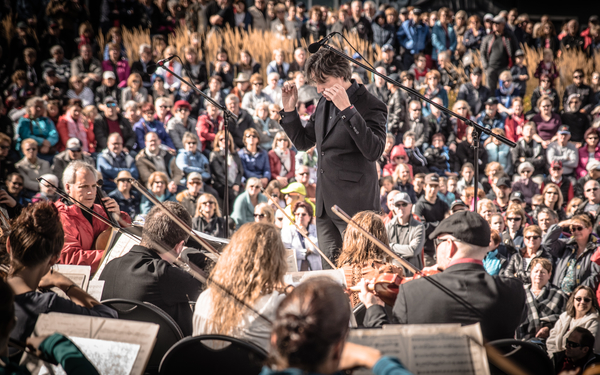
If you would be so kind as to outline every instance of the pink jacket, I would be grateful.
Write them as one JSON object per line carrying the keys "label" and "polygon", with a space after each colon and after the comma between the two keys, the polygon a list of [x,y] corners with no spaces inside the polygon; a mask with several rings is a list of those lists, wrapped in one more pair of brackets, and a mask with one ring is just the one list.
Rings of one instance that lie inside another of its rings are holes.
{"label": "pink jacket", "polygon": [[[584,144],[579,150],[579,163],[576,169],[576,174],[578,179],[584,176],[588,173],[586,167],[588,163],[589,158],[589,154],[587,150],[587,145]],[[594,157],[595,159],[600,161],[600,144],[596,146]]]}

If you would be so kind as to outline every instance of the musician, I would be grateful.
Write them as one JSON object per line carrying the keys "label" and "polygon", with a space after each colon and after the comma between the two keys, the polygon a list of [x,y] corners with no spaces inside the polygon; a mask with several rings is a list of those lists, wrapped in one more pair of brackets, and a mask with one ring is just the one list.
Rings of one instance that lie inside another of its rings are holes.
{"label": "musician", "polygon": [[[338,267],[343,269],[348,287],[358,285],[363,278],[368,280],[376,277],[382,273],[395,273],[401,276],[403,275],[402,269],[391,264],[388,255],[381,250],[368,238],[352,225],[346,229],[343,242],[344,246],[337,262]],[[388,245],[388,235],[384,224],[381,218],[375,213],[371,211],[362,211],[353,216],[353,221],[358,225],[373,235],[383,243]],[[353,306],[359,303],[358,293],[351,293],[351,302]]]}
{"label": "musician", "polygon": [[211,283],[198,299],[193,317],[193,335],[212,334],[220,334],[240,338],[251,342],[268,351],[272,325],[262,318],[241,305],[232,296],[241,300],[272,322],[277,307],[285,296],[279,290],[283,285],[283,278],[287,268],[286,253],[277,228],[272,225],[252,222],[244,225],[233,235],[230,242],[225,248],[210,275],[210,279],[219,285],[222,289]]}
{"label": "musician", "polygon": [[351,67],[347,60],[326,49],[322,49],[310,56],[307,62],[307,78],[316,83],[317,91],[323,95],[318,104],[315,113],[304,127],[296,110],[298,91],[293,83],[287,82],[282,89],[282,97],[283,107],[281,124],[297,149],[303,151],[308,150],[316,144],[319,157],[316,199],[316,222],[319,241],[325,254],[332,259],[336,258],[342,246],[342,233],[347,225],[330,210],[333,205],[337,205],[350,215],[366,210],[378,211],[380,207],[379,192],[376,163],[382,154],[385,147],[387,110],[386,105],[369,93],[364,86],[351,79]]}
{"label": "musician", "polygon": [[[64,246],[60,256],[60,263],[64,264],[85,265],[90,265],[92,274],[96,271],[105,249],[94,249],[94,244],[98,236],[109,227],[105,223],[83,211],[78,205],[68,205],[61,200],[54,203],[58,210],[65,234]],[[97,172],[94,167],[82,161],[78,160],[68,165],[64,172],[62,181],[66,192],[68,194],[88,208],[106,218],[107,214],[102,206],[94,203],[97,192]],[[112,198],[106,197],[101,199],[110,214],[119,214],[123,222],[131,223],[129,215],[120,211],[118,203]]]}
{"label": "musician", "polygon": [[[490,228],[486,220],[476,213],[468,211],[460,211],[443,220],[429,238],[434,240],[436,247],[438,266],[444,272],[411,281],[401,285],[393,310],[393,321],[402,324],[423,324],[452,323],[471,324],[480,322],[484,339],[488,341],[513,338],[516,329],[520,324],[525,303],[525,294],[522,282],[515,278],[491,276],[485,272],[482,261],[486,254],[489,246]],[[367,311],[364,323],[369,328],[387,321],[382,303],[373,304],[374,300],[371,293],[364,300]]]}
{"label": "musician", "polygon": [[[167,251],[176,256],[180,254],[189,234],[167,216],[160,206],[156,206],[148,213],[142,232],[142,239],[139,245],[134,246],[127,254],[108,263],[100,276],[100,280],[105,280],[102,299],[121,298],[149,302],[160,308],[172,317],[179,326],[186,337],[192,334],[192,312],[189,302],[197,299],[202,287],[201,283],[184,271],[171,265],[168,261],[164,259],[162,254]],[[191,216],[180,203],[168,201],[162,205],[191,227],[192,223]],[[202,269],[205,264],[195,264]]]}

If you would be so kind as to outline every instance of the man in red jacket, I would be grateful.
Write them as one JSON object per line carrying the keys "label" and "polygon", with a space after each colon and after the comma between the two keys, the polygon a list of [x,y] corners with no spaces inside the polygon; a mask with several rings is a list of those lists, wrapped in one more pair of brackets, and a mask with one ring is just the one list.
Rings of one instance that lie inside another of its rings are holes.
{"label": "man in red jacket", "polygon": [[[106,224],[95,218],[91,214],[84,212],[76,205],[68,205],[58,200],[55,205],[59,213],[65,234],[64,245],[60,257],[60,264],[85,265],[90,265],[92,274],[96,271],[104,254],[104,249],[94,249],[94,244],[98,236],[105,230],[109,228]],[[97,189],[97,171],[90,165],[81,161],[73,161],[65,170],[63,177],[63,182],[66,192],[75,199],[98,214],[106,218],[107,215],[101,205],[95,204]],[[131,220],[126,213],[120,211],[119,206],[114,199],[106,197],[102,199],[106,208],[113,216],[118,215],[121,222],[130,224]]]}

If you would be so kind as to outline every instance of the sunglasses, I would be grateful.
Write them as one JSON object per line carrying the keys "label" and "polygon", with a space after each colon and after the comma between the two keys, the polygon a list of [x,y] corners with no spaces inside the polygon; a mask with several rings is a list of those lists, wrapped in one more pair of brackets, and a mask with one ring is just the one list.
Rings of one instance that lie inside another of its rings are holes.
{"label": "sunglasses", "polygon": [[537,240],[541,238],[542,237],[535,235],[537,236],[531,236],[523,237],[527,240]]}
{"label": "sunglasses", "polygon": [[581,302],[582,300],[586,303],[589,303],[593,300],[591,298],[587,297],[575,297],[575,299],[577,302]]}
{"label": "sunglasses", "polygon": [[17,186],[23,186],[24,184],[20,182],[13,182],[10,184]]}
{"label": "sunglasses", "polygon": [[567,340],[565,346],[571,348],[577,348],[581,347],[581,344],[573,342],[574,341]]}
{"label": "sunglasses", "polygon": [[595,187],[594,188],[586,189],[585,192],[594,192],[598,190],[600,188]]}
{"label": "sunglasses", "polygon": [[523,219],[520,217],[510,217],[505,220],[509,221],[520,221]]}
{"label": "sunglasses", "polygon": [[200,202],[201,205],[214,205],[215,203],[211,201],[207,201],[203,202]]}
{"label": "sunglasses", "polygon": [[572,232],[582,231],[584,228],[581,226],[571,226],[570,228]]}
{"label": "sunglasses", "polygon": [[584,77],[581,75],[575,75],[574,74],[573,79],[580,79]]}
{"label": "sunglasses", "polygon": [[29,148],[25,149],[25,151],[35,151],[38,149],[36,148]]}
{"label": "sunglasses", "polygon": [[408,206],[408,203],[404,202],[400,203],[395,204],[395,207],[398,208],[404,208]]}
{"label": "sunglasses", "polygon": [[255,135],[251,134],[250,135],[246,135],[246,138],[259,138]]}
{"label": "sunglasses", "polygon": [[549,191],[545,194],[552,195],[558,195],[558,192],[550,191]]}
{"label": "sunglasses", "polygon": [[264,218],[265,216],[265,214],[254,214],[254,218]]}
{"label": "sunglasses", "polygon": [[461,240],[448,238],[436,238],[432,241],[434,242],[435,249],[436,248],[442,243],[450,239],[454,242],[462,242]]}
{"label": "sunglasses", "polygon": [[302,176],[307,176],[311,173],[307,172],[302,172],[304,173],[300,173],[297,175]]}
{"label": "sunglasses", "polygon": [[549,108],[552,106],[548,105],[545,105],[541,106],[541,108]]}
{"label": "sunglasses", "polygon": [[11,147],[9,146],[0,146],[0,149],[5,150],[7,150]]}
{"label": "sunglasses", "polygon": [[549,83],[551,81],[549,80],[541,80],[541,82],[545,82]]}

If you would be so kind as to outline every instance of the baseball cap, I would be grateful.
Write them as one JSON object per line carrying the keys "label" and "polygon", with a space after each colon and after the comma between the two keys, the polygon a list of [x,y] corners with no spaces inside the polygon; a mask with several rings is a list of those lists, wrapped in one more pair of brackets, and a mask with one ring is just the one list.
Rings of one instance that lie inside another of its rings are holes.
{"label": "baseball cap", "polygon": [[393,202],[394,206],[396,203],[403,202],[410,204],[412,204],[412,201],[409,195],[405,192],[400,192],[394,196]]}
{"label": "baseball cap", "polygon": [[384,44],[382,47],[382,52],[390,51],[394,51],[392,50],[394,49],[392,45],[388,44]]}
{"label": "baseball cap", "polygon": [[568,125],[561,125],[558,130],[558,134],[567,134],[571,135],[570,130]]}
{"label": "baseball cap", "polygon": [[516,191],[511,194],[509,199],[510,201],[517,200],[523,203],[524,201],[523,193],[519,191]]}
{"label": "baseball cap", "polygon": [[485,21],[489,20],[493,20],[494,18],[494,16],[490,13],[488,13],[484,15],[483,20]]}
{"label": "baseball cap", "polygon": [[498,99],[495,97],[490,97],[486,100],[485,104],[488,105],[497,105],[498,103]]}
{"label": "baseball cap", "polygon": [[503,177],[499,178],[496,184],[497,187],[505,186],[509,188],[511,188],[511,182],[509,178],[507,177]]}
{"label": "baseball cap", "polygon": [[499,15],[492,19],[492,22],[496,24],[505,24],[506,22],[505,18]]}
{"label": "baseball cap", "polygon": [[433,232],[428,237],[432,240],[443,234],[449,234],[461,241],[476,246],[485,247],[489,246],[491,232],[490,227],[486,220],[480,215],[474,212],[464,210],[466,211],[460,211],[443,220]]}
{"label": "baseball cap", "polygon": [[535,169],[532,163],[528,162],[524,162],[520,164],[518,168],[518,171],[519,175],[523,171],[527,169],[532,171],[532,173]]}
{"label": "baseball cap", "polygon": [[180,108],[186,108],[191,111],[191,106],[187,101],[183,100],[179,100],[174,103],[173,110],[176,111]]}
{"label": "baseball cap", "polygon": [[116,79],[116,76],[114,72],[112,71],[105,71],[103,74],[103,79],[110,79],[108,78]]}
{"label": "baseball cap", "polygon": [[453,210],[457,207],[460,206],[464,206],[466,209],[467,205],[461,199],[457,199],[453,201],[450,207],[451,210]]}
{"label": "baseball cap", "polygon": [[81,143],[79,139],[75,138],[70,138],[66,143],[66,149],[72,151],[81,151],[82,149]]}
{"label": "baseball cap", "polygon": [[414,15],[418,15],[422,14],[422,10],[419,8],[413,8],[412,12]]}
{"label": "baseball cap", "polygon": [[409,13],[408,9],[406,7],[402,7],[399,12],[399,14],[405,14]]}
{"label": "baseball cap", "polygon": [[282,194],[297,193],[305,196],[307,195],[305,186],[302,183],[298,182],[293,182],[283,189],[280,190]]}
{"label": "baseball cap", "polygon": [[555,160],[550,163],[550,167],[551,169],[556,168],[562,169],[563,168],[563,164],[562,161],[559,161]]}
{"label": "baseball cap", "polygon": [[121,170],[118,174],[115,180],[117,182],[121,181],[119,180],[124,180],[131,179],[133,178],[130,172],[126,170]]}
{"label": "baseball cap", "polygon": [[523,50],[519,49],[518,48],[515,52],[515,57],[525,56],[523,55],[525,55]]}
{"label": "baseball cap", "polygon": [[110,96],[106,96],[103,103],[105,104],[112,103],[116,103],[116,101],[114,97]]}
{"label": "baseball cap", "polygon": [[430,185],[439,185],[439,176],[435,173],[430,173],[425,176],[425,180],[424,181],[425,185],[429,184]]}
{"label": "baseball cap", "polygon": [[591,160],[593,161],[588,162],[586,169],[589,172],[595,169],[596,170],[600,170],[600,161],[596,160]]}
{"label": "baseball cap", "polygon": [[202,176],[200,173],[196,172],[191,172],[187,177],[187,181],[190,182],[188,181],[198,180],[203,181]]}

